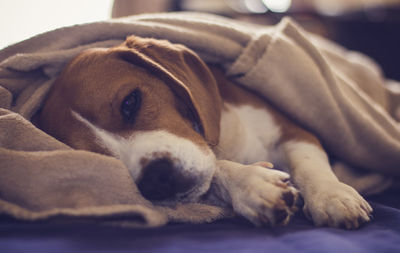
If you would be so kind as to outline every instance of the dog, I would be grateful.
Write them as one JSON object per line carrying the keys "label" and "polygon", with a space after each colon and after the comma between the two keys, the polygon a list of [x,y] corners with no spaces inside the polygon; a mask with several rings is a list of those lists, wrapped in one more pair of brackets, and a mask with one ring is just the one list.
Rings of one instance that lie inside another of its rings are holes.
{"label": "dog", "polygon": [[[125,164],[142,195],[150,201],[163,205],[180,202],[194,202],[203,201],[217,205],[231,206],[236,213],[244,217],[257,226],[287,224],[298,208],[298,201],[302,196],[304,214],[317,225],[354,229],[371,220],[372,207],[351,187],[340,182],[332,172],[327,155],[317,138],[311,133],[296,125],[256,94],[229,80],[218,66],[207,65],[198,55],[186,47],[163,40],[130,36],[124,43],[112,48],[96,48],[85,50],[68,63],[53,85],[38,117],[38,126],[44,131],[74,148],[92,151],[118,158]],[[273,164],[285,171],[273,169]]]}

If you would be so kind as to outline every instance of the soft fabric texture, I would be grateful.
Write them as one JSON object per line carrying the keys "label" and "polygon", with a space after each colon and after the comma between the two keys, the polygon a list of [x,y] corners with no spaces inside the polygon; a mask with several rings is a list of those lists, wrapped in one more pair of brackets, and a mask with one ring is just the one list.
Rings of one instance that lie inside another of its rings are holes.
{"label": "soft fabric texture", "polygon": [[[363,193],[375,193],[387,188],[391,182],[391,178],[365,172],[383,172],[388,175],[400,177],[400,125],[385,110],[395,113],[400,100],[400,95],[387,89],[379,67],[370,59],[360,54],[348,51],[330,42],[307,33],[286,17],[277,26],[265,27],[251,25],[211,15],[192,13],[169,13],[137,16],[58,29],[35,37],[4,49],[0,53],[0,212],[19,219],[36,220],[52,218],[94,220],[136,226],[160,226],[170,222],[207,222],[231,215],[231,210],[203,204],[184,204],[173,207],[155,206],[141,197],[126,168],[121,162],[114,158],[85,151],[73,150],[38,129],[29,121],[40,108],[50,87],[64,65],[82,50],[93,47],[110,47],[120,44],[130,35],[159,38],[186,45],[197,53],[207,62],[221,64],[232,79],[243,85],[255,90],[280,110],[298,123],[316,134],[330,154],[340,161],[334,168],[337,175],[344,181],[348,181]],[[391,81],[392,88],[398,86],[395,81]]]}

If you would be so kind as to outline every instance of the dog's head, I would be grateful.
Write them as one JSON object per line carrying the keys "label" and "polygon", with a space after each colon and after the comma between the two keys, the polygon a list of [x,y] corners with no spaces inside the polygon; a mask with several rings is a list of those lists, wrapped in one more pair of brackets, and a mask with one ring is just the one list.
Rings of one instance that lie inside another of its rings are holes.
{"label": "dog's head", "polygon": [[193,201],[208,189],[215,167],[215,158],[210,148],[217,144],[219,136],[220,112],[221,103],[217,85],[211,73],[203,61],[193,52],[184,46],[159,40],[140,38],[131,36],[122,45],[108,49],[92,49],[82,52],[67,65],[54,84],[40,113],[38,125],[45,131],[74,148],[88,150],[115,156],[124,162],[144,197],[156,201],[167,201],[171,200],[186,201]]}

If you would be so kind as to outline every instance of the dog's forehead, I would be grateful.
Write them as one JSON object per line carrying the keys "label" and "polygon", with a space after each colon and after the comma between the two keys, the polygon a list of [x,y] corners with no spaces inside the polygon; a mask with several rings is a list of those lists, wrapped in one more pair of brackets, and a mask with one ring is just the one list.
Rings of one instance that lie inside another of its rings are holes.
{"label": "dog's forehead", "polygon": [[[142,67],[126,61],[116,55],[112,49],[95,48],[93,49],[85,50],[74,58],[68,65],[63,73],[63,77],[69,80],[64,84],[68,85],[68,89],[73,89],[79,98],[79,94],[103,95],[107,95],[107,99],[111,99],[111,97],[120,90],[125,93],[128,92],[136,87],[141,86],[145,89],[148,89],[155,85],[160,85],[160,81],[156,75]],[[123,86],[128,87],[123,90]]]}
{"label": "dog's forehead", "polygon": [[119,73],[126,72],[130,64],[115,56],[111,49],[101,48],[94,48],[85,50],[79,54],[67,65],[66,70],[68,72],[74,72],[78,77],[82,77],[89,76],[94,79],[105,78],[110,78],[114,77],[113,73]]}

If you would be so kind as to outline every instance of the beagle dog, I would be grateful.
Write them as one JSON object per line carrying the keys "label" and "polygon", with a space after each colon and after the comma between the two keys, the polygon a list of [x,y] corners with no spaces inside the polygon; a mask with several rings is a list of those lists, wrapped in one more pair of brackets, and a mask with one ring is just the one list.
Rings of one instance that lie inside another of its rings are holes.
{"label": "beagle dog", "polygon": [[[111,48],[94,48],[82,52],[66,66],[55,82],[38,117],[38,126],[46,132],[74,148],[87,150],[113,156],[119,159],[125,164],[142,195],[153,202],[161,204],[203,201],[217,205],[231,206],[235,212],[257,225],[287,224],[296,210],[300,192],[304,202],[303,209],[307,217],[319,226],[343,227],[353,229],[370,220],[372,210],[369,204],[351,187],[338,181],[331,169],[327,156],[317,138],[287,119],[256,94],[232,82],[215,66],[207,66],[194,52],[182,45],[154,39],[131,36],[121,45]],[[287,172],[273,169],[271,163],[262,161],[270,161]],[[296,189],[289,183],[289,173]]]}

